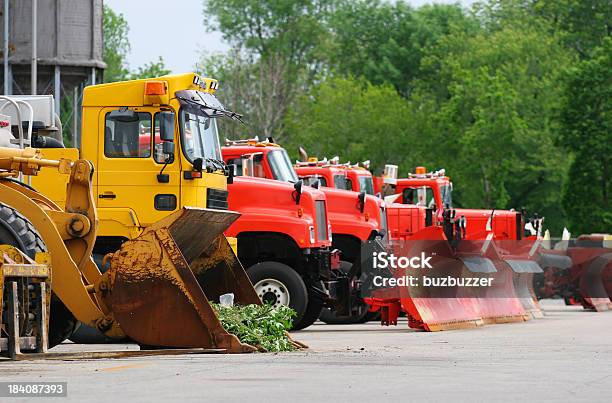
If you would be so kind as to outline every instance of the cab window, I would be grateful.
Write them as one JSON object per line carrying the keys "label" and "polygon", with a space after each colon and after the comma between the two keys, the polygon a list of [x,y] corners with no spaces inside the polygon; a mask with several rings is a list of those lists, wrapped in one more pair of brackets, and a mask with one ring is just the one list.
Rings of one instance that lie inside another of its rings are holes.
{"label": "cab window", "polygon": [[366,176],[360,176],[358,177],[359,183],[359,190],[362,192],[366,192],[364,193],[372,195],[374,194],[373,183],[372,177]]}
{"label": "cab window", "polygon": [[266,176],[263,161],[263,154],[257,154],[253,156],[253,169],[252,176],[256,177],[265,178],[266,178]]}
{"label": "cab window", "polygon": [[150,113],[142,112],[138,112],[135,119],[128,121],[116,120],[109,117],[110,113],[106,113],[105,120],[104,145],[104,153],[106,157],[113,158],[147,158],[151,157],[151,139],[152,121]]}
{"label": "cab window", "polygon": [[435,204],[434,194],[432,188],[424,186],[420,186],[422,187],[405,188],[402,193],[402,204],[409,204],[423,206],[430,208]]}
{"label": "cab window", "polygon": [[334,186],[336,189],[349,190],[347,179],[345,175],[335,175],[333,176],[334,182]]}
{"label": "cab window", "polygon": [[[167,156],[163,152],[163,142],[160,136],[160,124],[159,113],[155,113],[154,118],[153,131],[154,153],[154,159],[156,163],[163,164],[167,162],[166,160]],[[170,163],[173,159],[171,157]]]}
{"label": "cab window", "polygon": [[325,177],[318,175],[311,175],[313,176],[308,176],[301,178],[304,185],[309,186],[313,186],[318,183],[319,187],[327,187],[327,182],[325,178]]}
{"label": "cab window", "polygon": [[346,190],[353,190],[352,180],[348,178],[346,178]]}
{"label": "cab window", "polygon": [[244,157],[227,160],[227,164],[234,164],[236,167],[236,176],[248,176],[255,177],[266,178],[265,170],[263,163],[263,154],[256,154],[249,157]]}
{"label": "cab window", "polygon": [[235,158],[233,159],[229,159],[226,164],[231,166],[231,164],[235,165],[235,176],[242,176],[243,174],[243,169],[242,158]]}

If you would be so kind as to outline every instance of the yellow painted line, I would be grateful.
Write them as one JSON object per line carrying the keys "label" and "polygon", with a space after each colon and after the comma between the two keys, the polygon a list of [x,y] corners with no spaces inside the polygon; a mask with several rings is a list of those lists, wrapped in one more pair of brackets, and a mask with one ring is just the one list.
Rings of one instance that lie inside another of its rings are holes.
{"label": "yellow painted line", "polygon": [[137,364],[125,365],[110,367],[101,369],[101,371],[110,372],[116,371],[120,371],[126,369],[140,368],[143,367],[150,365],[151,364],[142,363],[144,364]]}

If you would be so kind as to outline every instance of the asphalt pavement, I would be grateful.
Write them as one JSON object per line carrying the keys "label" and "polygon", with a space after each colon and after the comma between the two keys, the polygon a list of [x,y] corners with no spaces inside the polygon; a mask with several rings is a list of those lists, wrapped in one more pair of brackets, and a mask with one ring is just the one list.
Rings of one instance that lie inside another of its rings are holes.
{"label": "asphalt pavement", "polygon": [[[404,319],[395,327],[383,327],[374,322],[361,325],[326,325],[319,322],[305,330],[293,333],[293,337],[309,346],[307,350],[288,353],[261,353],[242,355],[204,354],[65,361],[59,360],[44,360],[17,362],[0,361],[0,381],[67,382],[67,398],[52,399],[74,401],[150,402],[154,401],[261,402],[332,401],[336,402],[427,401],[589,401],[609,401],[612,388],[612,312],[588,312],[579,307],[567,307],[556,301],[544,301],[545,318],[522,323],[487,326],[475,329],[428,333],[410,330]],[[137,350],[136,345],[80,345],[66,343],[50,351],[63,352],[117,350]],[[0,398],[3,403],[40,399]]]}

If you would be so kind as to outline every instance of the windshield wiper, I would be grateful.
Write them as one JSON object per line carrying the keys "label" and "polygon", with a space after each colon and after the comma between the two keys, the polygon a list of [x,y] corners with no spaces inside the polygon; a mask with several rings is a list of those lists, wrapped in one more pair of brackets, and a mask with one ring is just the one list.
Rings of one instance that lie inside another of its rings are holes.
{"label": "windshield wiper", "polygon": [[242,115],[239,114],[228,110],[214,107],[207,104],[206,100],[205,100],[200,92],[196,92],[198,96],[206,106],[204,107],[218,113],[222,114],[222,115],[238,121],[244,124],[244,122],[242,119]]}
{"label": "windshield wiper", "polygon": [[218,169],[224,170],[226,166],[224,162],[224,161],[211,158],[205,158],[206,162],[210,162],[213,166],[214,167]]}
{"label": "windshield wiper", "polygon": [[[198,107],[206,116],[210,118],[214,117],[218,117],[219,115],[227,117],[245,124],[245,123],[242,119],[242,115],[237,113],[218,108],[212,107],[208,105],[202,105],[202,103],[193,100],[185,97],[178,96],[177,98],[185,102]],[[211,115],[205,110],[209,110],[215,112],[216,114]],[[203,99],[201,100],[205,103]]]}

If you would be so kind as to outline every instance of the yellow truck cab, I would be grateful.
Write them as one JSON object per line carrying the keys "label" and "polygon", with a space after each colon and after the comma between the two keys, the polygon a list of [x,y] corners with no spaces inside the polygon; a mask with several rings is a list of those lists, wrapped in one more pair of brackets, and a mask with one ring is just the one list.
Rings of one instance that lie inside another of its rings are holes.
{"label": "yellow truck cab", "polygon": [[[42,149],[45,158],[87,159],[94,164],[93,190],[98,209],[100,224],[99,235],[95,251],[98,255],[115,251],[123,241],[138,236],[144,228],[184,206],[204,207],[216,209],[227,209],[227,177],[230,173],[223,164],[218,137],[216,118],[223,117],[239,119],[239,115],[226,110],[214,95],[219,83],[215,80],[189,73],[154,78],[104,84],[85,87],[83,96],[81,143],[79,149],[47,148]],[[32,186],[55,201],[60,205],[64,205],[65,183],[58,183],[57,175],[46,175],[42,172],[38,177],[32,177]]]}

